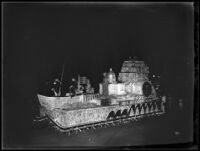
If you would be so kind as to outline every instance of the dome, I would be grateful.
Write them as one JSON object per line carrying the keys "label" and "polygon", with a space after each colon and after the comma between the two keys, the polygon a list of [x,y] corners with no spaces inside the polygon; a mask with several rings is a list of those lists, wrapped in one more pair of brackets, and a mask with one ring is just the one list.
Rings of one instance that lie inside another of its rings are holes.
{"label": "dome", "polygon": [[111,67],[109,71],[107,74],[107,76],[112,75],[116,76],[115,75],[115,74],[112,69]]}
{"label": "dome", "polygon": [[112,70],[112,68],[110,68],[110,70],[107,74],[107,78],[109,83],[113,83],[116,82],[116,78],[115,74]]}

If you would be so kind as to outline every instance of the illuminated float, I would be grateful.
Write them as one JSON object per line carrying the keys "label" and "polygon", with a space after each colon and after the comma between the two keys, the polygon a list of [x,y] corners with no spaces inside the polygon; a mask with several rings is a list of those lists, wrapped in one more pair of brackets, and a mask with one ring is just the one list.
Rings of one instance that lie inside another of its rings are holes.
{"label": "illuminated float", "polygon": [[43,114],[58,130],[66,132],[70,132],[74,130],[79,131],[92,127],[94,128],[99,126],[118,123],[123,121],[124,122],[132,120],[136,120],[144,117],[161,115],[165,113],[165,100],[157,96],[155,89],[148,77],[149,72],[149,68],[143,61],[139,61],[136,59],[131,59],[124,61],[120,72],[117,79],[114,71],[110,68],[110,72],[102,74],[104,75],[103,82],[99,84],[99,93],[95,94],[91,90],[85,93],[80,93],[81,78],[79,76],[77,84],[78,84],[76,92],[74,96],[68,95],[64,96],[50,97],[38,94],[38,98],[40,103],[40,107]]}

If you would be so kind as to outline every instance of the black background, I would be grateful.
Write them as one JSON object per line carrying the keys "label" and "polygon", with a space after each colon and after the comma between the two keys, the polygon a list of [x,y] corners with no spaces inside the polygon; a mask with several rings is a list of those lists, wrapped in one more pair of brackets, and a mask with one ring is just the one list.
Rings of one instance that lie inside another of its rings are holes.
{"label": "black background", "polygon": [[187,104],[192,104],[194,64],[193,66],[194,52],[193,29],[194,25],[193,20],[193,8],[191,4],[179,3],[168,3],[162,4],[156,3],[144,4],[146,3],[120,4],[96,4],[52,3],[3,3],[3,89],[4,131],[5,140],[11,143],[20,141],[26,142],[30,128],[31,116],[31,100],[35,99],[39,87],[47,80],[60,76],[63,63],[65,64],[64,80],[65,84],[78,74],[85,75],[89,77],[93,86],[98,92],[98,85],[101,81],[103,77],[103,72],[107,72],[111,66],[116,74],[118,73],[124,60],[131,56],[138,56],[140,60],[144,60],[150,67],[150,72],[161,75],[161,83],[167,93],[181,97],[187,98]]}

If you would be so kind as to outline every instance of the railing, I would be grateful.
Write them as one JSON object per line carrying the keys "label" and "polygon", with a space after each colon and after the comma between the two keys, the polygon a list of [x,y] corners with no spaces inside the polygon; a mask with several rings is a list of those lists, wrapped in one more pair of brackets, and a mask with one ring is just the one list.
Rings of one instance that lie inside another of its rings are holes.
{"label": "railing", "polygon": [[86,102],[91,100],[98,99],[99,98],[99,94],[85,94],[87,95],[83,95],[83,101]]}

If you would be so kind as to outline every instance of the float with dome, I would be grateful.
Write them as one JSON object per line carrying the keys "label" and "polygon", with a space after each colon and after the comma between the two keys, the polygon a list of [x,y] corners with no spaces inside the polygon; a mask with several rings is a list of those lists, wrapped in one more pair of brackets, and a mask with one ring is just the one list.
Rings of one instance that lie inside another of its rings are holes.
{"label": "float with dome", "polygon": [[135,59],[129,59],[124,61],[122,65],[121,70],[117,77],[113,70],[111,68],[108,73],[104,73],[103,81],[99,85],[99,93],[95,94],[92,88],[86,90],[84,94],[82,90],[81,91],[82,86],[86,80],[81,80],[80,76],[77,83],[78,85],[73,96],[70,93],[65,96],[52,96],[50,97],[39,94],[38,95],[40,106],[41,115],[48,119],[59,131],[69,132],[73,130],[80,131],[91,127],[95,129],[95,128],[99,126],[124,122],[132,120],[136,120],[144,117],[155,116],[160,115],[165,113],[165,101],[164,97],[158,97],[156,93],[155,89],[148,77],[149,71],[149,67],[142,61]]}

